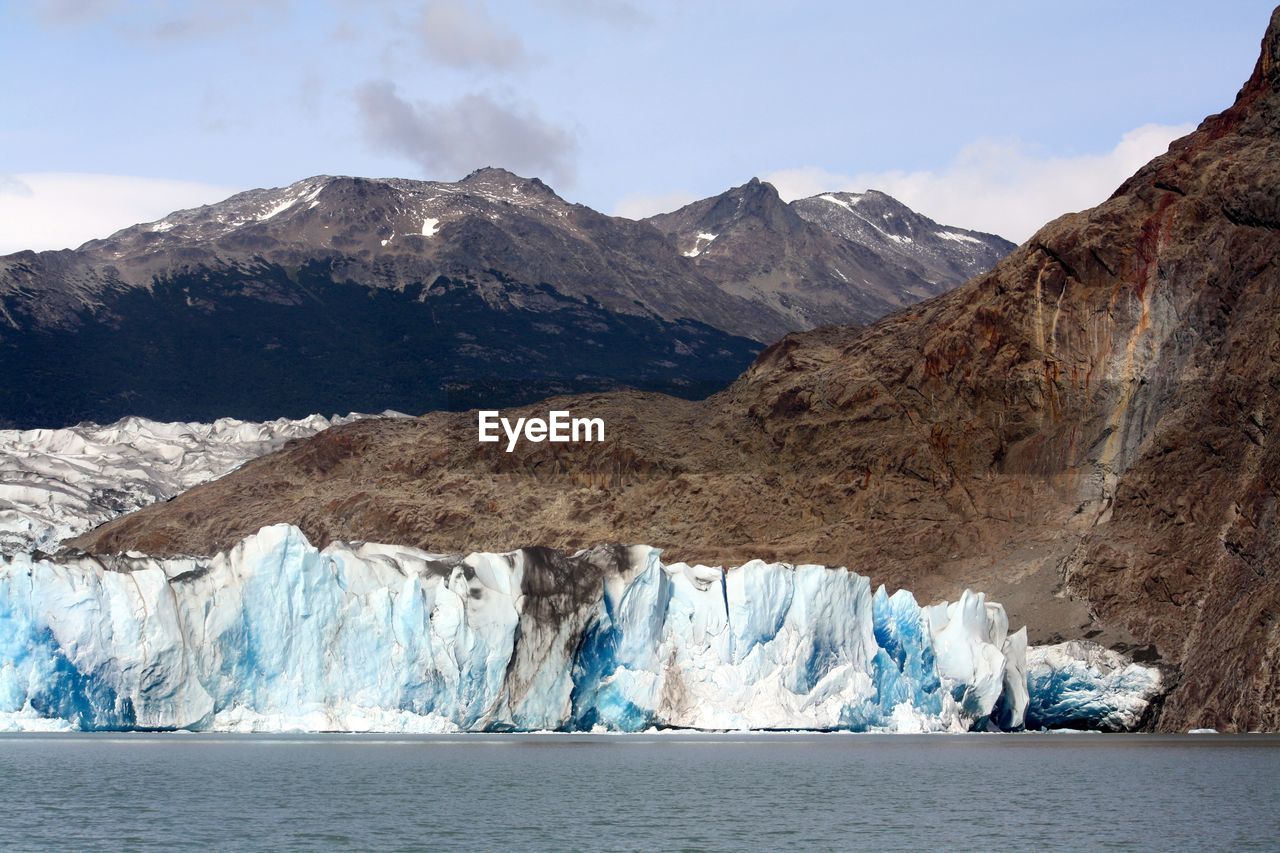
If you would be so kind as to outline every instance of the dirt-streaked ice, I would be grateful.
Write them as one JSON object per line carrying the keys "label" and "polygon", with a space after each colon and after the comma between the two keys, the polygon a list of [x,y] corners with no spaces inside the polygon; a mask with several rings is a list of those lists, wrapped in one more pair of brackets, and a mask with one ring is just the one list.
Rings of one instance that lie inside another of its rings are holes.
{"label": "dirt-streaked ice", "polygon": [[212,423],[165,423],[131,416],[109,425],[84,424],[60,429],[0,430],[0,554],[55,550],[60,543],[122,514],[171,497],[198,484],[223,476],[247,461],[280,448],[288,440],[312,435],[322,430],[366,416],[358,415],[328,418],[316,415],[296,420],[280,419],[258,423],[222,418]]}
{"label": "dirt-streaked ice", "polygon": [[267,527],[226,553],[207,559],[93,558],[35,559],[23,554],[0,564],[0,727],[26,729],[66,724],[80,729],[357,730],[391,731],[596,729],[639,731],[655,726],[713,729],[963,730],[997,724],[1017,729],[1026,707],[1026,690],[1008,689],[1008,677],[1025,671],[1025,644],[1008,635],[1003,608],[969,592],[954,604],[921,609],[908,593],[872,592],[867,579],[845,569],[751,562],[734,569],[661,563],[658,550],[642,546],[596,549],[567,557],[541,549],[452,557],[387,545],[335,544],[319,551],[293,526]]}

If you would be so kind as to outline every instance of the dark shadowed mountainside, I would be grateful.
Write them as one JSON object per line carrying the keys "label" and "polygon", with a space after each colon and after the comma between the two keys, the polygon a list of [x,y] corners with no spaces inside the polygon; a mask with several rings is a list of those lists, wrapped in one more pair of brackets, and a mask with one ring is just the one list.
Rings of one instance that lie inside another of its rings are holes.
{"label": "dark shadowed mountainside", "polygon": [[[455,183],[320,176],[277,189],[248,191],[221,202],[129,228],[71,251],[21,252],[0,259],[0,426],[53,426],[139,415],[165,420],[264,419],[322,411],[464,409],[474,405],[511,406],[553,394],[631,387],[697,398],[726,387],[765,345],[791,330],[837,321],[868,321],[968,278],[963,245],[956,242],[953,273],[930,284],[881,294],[912,260],[879,253],[791,214],[770,186],[753,183],[787,214],[756,229],[767,241],[740,248],[752,261],[790,271],[773,291],[739,268],[706,269],[652,224],[607,216],[565,201],[540,181],[484,168]],[[837,261],[850,254],[869,259],[857,282],[829,287]],[[821,301],[798,313],[787,295],[797,288],[823,294]]]}

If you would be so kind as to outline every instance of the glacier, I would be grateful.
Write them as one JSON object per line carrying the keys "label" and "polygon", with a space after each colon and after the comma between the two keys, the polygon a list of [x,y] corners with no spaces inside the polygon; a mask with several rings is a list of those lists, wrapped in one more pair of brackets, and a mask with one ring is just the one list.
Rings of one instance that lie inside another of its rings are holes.
{"label": "glacier", "polygon": [[385,544],[337,542],[318,550],[296,527],[275,524],[210,558],[153,558],[143,555],[0,558],[0,731],[113,730],[442,732],[473,731],[813,730],[927,732],[1067,727],[1130,728],[1159,689],[1159,673],[1090,643],[1028,648],[1026,628],[1010,633],[1004,607],[968,590],[955,601],[923,606],[905,589],[891,594],[845,568],[752,561],[731,569],[661,562],[659,550],[645,546],[599,546],[572,554],[541,548],[456,556]]}
{"label": "glacier", "polygon": [[[282,447],[286,441],[369,416],[353,414],[328,418],[316,414],[302,419],[253,422],[224,417],[212,423],[160,422],[133,416],[104,426],[88,423],[61,429],[0,430],[0,554],[56,550],[62,542],[122,514],[173,496],[196,485],[227,474],[245,462]],[[403,416],[395,412],[385,412],[380,416]]]}
{"label": "glacier", "polygon": [[1125,731],[1138,727],[1151,702],[1163,691],[1163,677],[1159,669],[1134,662],[1121,653],[1088,641],[1070,641],[1053,645],[1034,647],[1027,653],[1028,681],[1031,696],[1025,718],[1026,727],[1036,729],[1075,728],[1110,731]]}
{"label": "glacier", "polygon": [[88,557],[36,558],[24,554],[0,561],[0,728],[97,730],[366,731],[646,730],[650,728],[941,731],[1021,727],[1027,706],[1025,629],[1010,634],[1003,608],[970,591],[955,602],[921,607],[908,592],[871,591],[868,579],[844,569],[753,561],[732,569],[662,563],[656,548],[601,546],[571,555],[540,548],[459,557],[376,543],[335,543],[317,550],[296,527],[276,524],[211,558]]}

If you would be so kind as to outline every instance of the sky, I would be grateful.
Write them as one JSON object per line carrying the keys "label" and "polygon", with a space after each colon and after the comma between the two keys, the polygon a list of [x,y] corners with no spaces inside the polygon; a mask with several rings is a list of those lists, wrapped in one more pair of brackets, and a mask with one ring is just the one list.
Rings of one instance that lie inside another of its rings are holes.
{"label": "sky", "polygon": [[284,185],[318,173],[454,180],[489,164],[545,180],[564,197],[608,213],[639,218],[762,177],[789,199],[826,191],[880,189],[941,222],[1025,239],[1050,218],[1103,201],[1121,181],[1207,115],[1227,107],[1253,67],[1272,5],[1254,0],[1014,2],[765,2],[761,0],[216,0],[0,0],[0,252],[65,247],[252,187]]}

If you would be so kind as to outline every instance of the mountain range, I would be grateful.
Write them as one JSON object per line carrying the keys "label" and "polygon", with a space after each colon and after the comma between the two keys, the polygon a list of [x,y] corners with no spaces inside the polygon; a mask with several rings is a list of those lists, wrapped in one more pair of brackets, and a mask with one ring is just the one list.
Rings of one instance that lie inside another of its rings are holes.
{"label": "mountain range", "polygon": [[666,215],[642,221],[611,217],[566,201],[540,181],[486,167],[455,183],[319,176],[283,188],[247,191],[213,205],[178,212],[66,251],[18,252],[0,261],[0,426],[45,427],[139,415],[164,420],[264,419],[322,411],[459,409],[527,403],[551,394],[631,387],[697,398],[726,386],[763,347],[790,331],[831,323],[864,323],[954,286],[1014,248],[998,237],[938,225],[879,193],[826,195],[785,205],[771,185],[756,181]]}
{"label": "mountain range", "polygon": [[[731,387],[701,402],[631,391],[552,400],[525,413],[561,408],[606,420],[609,440],[599,444],[522,444],[512,453],[475,441],[475,415],[436,413],[418,419],[366,420],[326,430],[173,499],[109,523],[74,543],[92,553],[208,554],[225,549],[269,523],[295,523],[317,546],[336,540],[399,542],[442,552],[531,544],[574,549],[597,541],[650,542],[671,558],[732,565],[739,556],[844,565],[929,600],[977,587],[1006,605],[1011,623],[1031,626],[1031,643],[1089,638],[1164,667],[1170,689],[1149,725],[1176,732],[1197,726],[1236,731],[1280,729],[1280,448],[1275,429],[1280,411],[1280,12],[1274,12],[1255,70],[1230,108],[1205,120],[1091,210],[1057,218],[988,272],[962,286],[865,327],[841,326],[791,334],[765,350]],[[773,267],[716,256],[751,236],[730,237],[738,202],[731,199],[693,205],[654,223],[700,269],[735,266],[738,284],[725,298],[773,293],[771,274],[803,265],[802,255],[777,255]],[[817,199],[787,208],[765,203],[779,222],[825,210]],[[751,183],[739,191],[743,209],[768,190]],[[833,196],[854,210],[882,200]]]}

